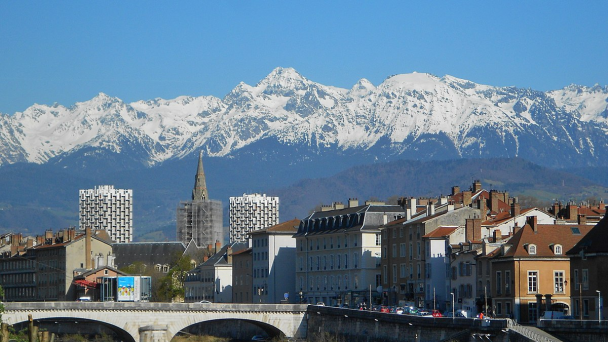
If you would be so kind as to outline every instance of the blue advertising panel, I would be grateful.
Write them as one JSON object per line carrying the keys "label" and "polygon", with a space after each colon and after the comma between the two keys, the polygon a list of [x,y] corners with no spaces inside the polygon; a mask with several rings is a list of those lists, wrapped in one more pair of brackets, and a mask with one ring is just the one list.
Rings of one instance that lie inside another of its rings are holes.
{"label": "blue advertising panel", "polygon": [[118,277],[118,290],[117,301],[135,301],[135,290],[134,277]]}

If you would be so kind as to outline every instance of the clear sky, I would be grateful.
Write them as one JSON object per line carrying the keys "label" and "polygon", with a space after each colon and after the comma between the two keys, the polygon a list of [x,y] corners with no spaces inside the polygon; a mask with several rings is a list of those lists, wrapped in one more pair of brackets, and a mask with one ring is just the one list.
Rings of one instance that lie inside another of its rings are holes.
{"label": "clear sky", "polygon": [[559,89],[572,83],[590,86],[608,84],[608,1],[337,1],[201,1],[0,1],[0,112],[11,114],[25,109],[35,103],[69,105],[88,100],[102,92],[129,102],[159,97],[169,99],[182,95],[198,96],[205,95],[224,96],[241,81],[254,85],[276,67],[292,67],[312,81],[349,89],[362,77],[377,85],[390,75],[417,71],[442,76],[447,74],[479,83],[500,86],[513,86],[543,90]]}

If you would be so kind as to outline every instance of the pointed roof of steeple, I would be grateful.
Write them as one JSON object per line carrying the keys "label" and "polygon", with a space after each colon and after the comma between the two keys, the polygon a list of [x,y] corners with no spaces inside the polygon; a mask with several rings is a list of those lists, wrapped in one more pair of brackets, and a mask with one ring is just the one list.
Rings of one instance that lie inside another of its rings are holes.
{"label": "pointed roof of steeple", "polygon": [[195,183],[194,188],[192,194],[192,201],[200,201],[209,199],[208,191],[207,189],[204,170],[203,168],[202,155],[202,150],[199,155],[199,158],[197,172],[195,178]]}

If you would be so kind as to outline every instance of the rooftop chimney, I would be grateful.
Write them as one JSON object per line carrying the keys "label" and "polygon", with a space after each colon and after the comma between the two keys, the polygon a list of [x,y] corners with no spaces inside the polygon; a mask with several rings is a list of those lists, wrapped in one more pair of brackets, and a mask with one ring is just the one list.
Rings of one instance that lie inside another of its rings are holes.
{"label": "rooftop chimney", "polygon": [[482,187],[481,181],[479,180],[475,180],[473,184],[473,192],[476,193],[480,191],[481,191]]}
{"label": "rooftop chimney", "polygon": [[427,207],[428,212],[428,216],[433,216],[435,213],[435,208],[434,204],[430,203],[429,203]]}
{"label": "rooftop chimney", "polygon": [[516,217],[520,215],[520,204],[515,201],[511,204],[511,215],[512,217]]}
{"label": "rooftop chimney", "polygon": [[220,241],[216,240],[215,245],[215,253],[218,253],[221,249],[221,247],[222,245]]}
{"label": "rooftop chimney", "polygon": [[452,193],[451,195],[453,196],[459,193],[460,193],[460,187],[458,186],[453,186],[452,189]]}
{"label": "rooftop chimney", "polygon": [[478,208],[480,211],[480,218],[482,221],[486,221],[487,219],[487,215],[486,200],[480,196],[479,196],[477,201],[478,207]]}
{"label": "rooftop chimney", "polygon": [[582,214],[579,214],[578,217],[578,224],[581,225],[587,225],[587,219],[586,215]]}
{"label": "rooftop chimney", "polygon": [[490,193],[490,211],[497,212],[498,212],[498,207],[499,195],[497,191],[495,190],[491,190]]}
{"label": "rooftop chimney", "polygon": [[411,199],[410,197],[410,207],[411,215],[414,216],[417,212],[417,202],[416,198],[412,197]]}
{"label": "rooftop chimney", "polygon": [[567,205],[568,218],[566,219],[572,220],[577,217],[578,211],[578,206],[577,206],[571,202]]}
{"label": "rooftop chimney", "polygon": [[528,216],[526,219],[526,224],[530,225],[535,233],[538,232],[537,216]]}
{"label": "rooftop chimney", "polygon": [[462,192],[463,196],[462,201],[463,202],[463,206],[470,206],[472,202],[472,195],[471,191],[464,191]]}
{"label": "rooftop chimney", "polygon": [[90,227],[85,228],[85,255],[86,269],[92,269],[92,232]]}
{"label": "rooftop chimney", "polygon": [[357,198],[349,198],[348,203],[348,207],[350,208],[357,207],[359,205],[358,200]]}
{"label": "rooftop chimney", "polygon": [[481,239],[481,219],[466,219],[465,224],[465,229],[466,241],[480,241]]}

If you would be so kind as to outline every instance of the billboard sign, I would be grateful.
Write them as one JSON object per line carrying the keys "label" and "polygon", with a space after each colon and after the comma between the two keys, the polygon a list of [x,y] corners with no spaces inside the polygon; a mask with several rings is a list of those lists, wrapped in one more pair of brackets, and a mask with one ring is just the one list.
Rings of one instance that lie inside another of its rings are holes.
{"label": "billboard sign", "polygon": [[117,301],[135,301],[135,281],[134,277],[118,277],[118,285],[117,283],[118,288]]}

